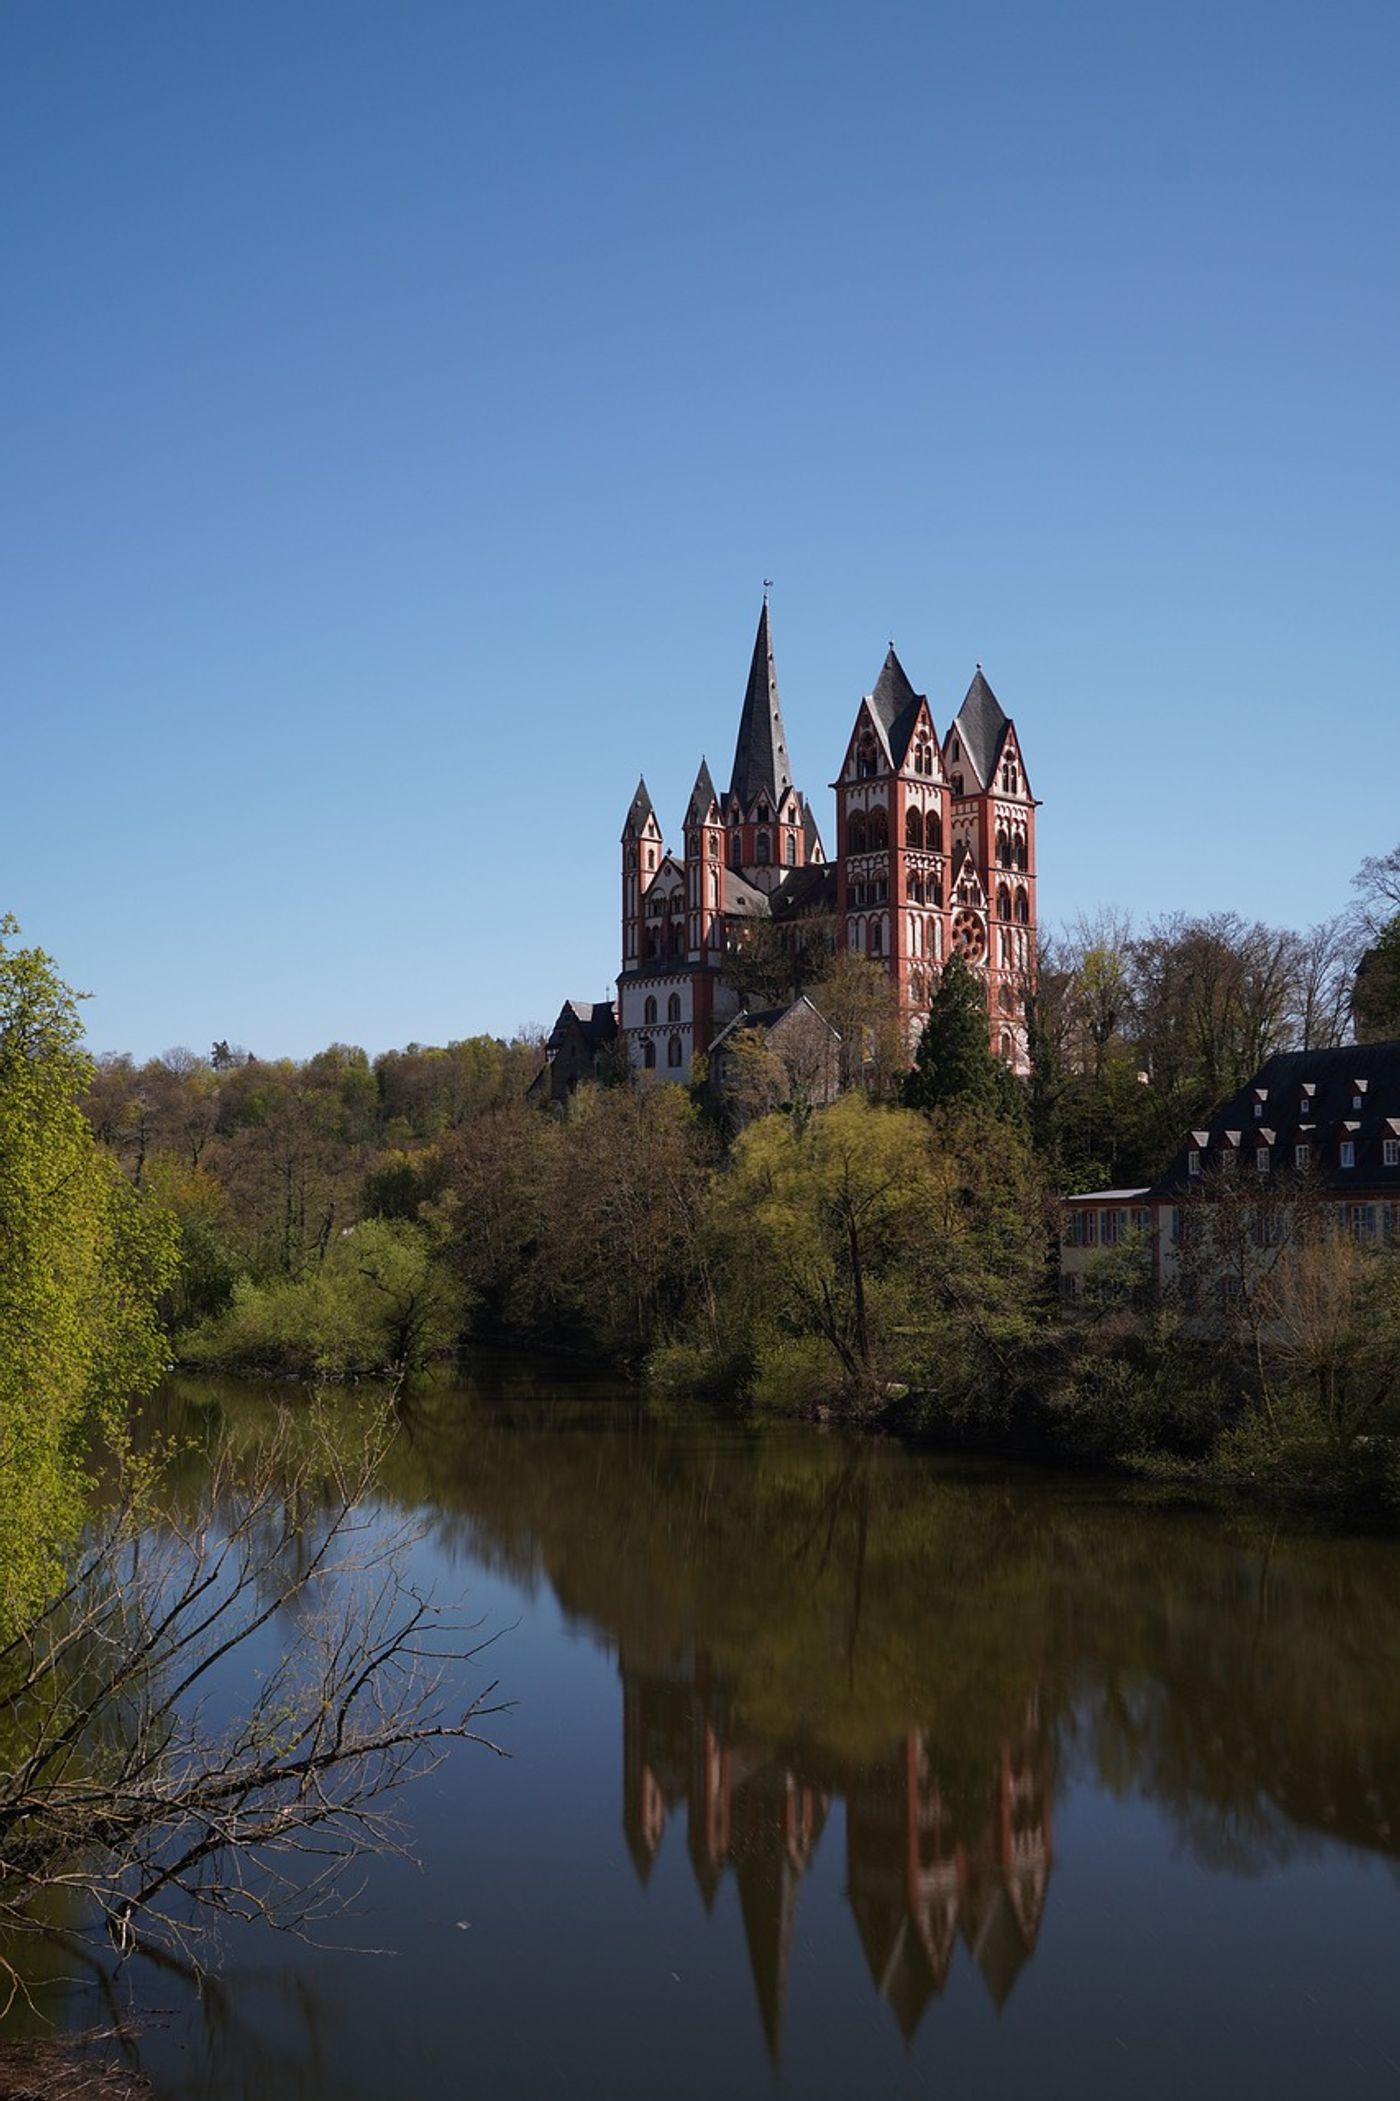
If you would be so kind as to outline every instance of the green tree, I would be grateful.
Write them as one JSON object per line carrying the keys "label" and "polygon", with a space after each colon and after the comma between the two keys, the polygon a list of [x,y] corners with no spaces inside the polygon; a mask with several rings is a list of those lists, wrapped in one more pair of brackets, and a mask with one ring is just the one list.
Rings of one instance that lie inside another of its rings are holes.
{"label": "green tree", "polygon": [[1024,1114],[1018,1086],[1005,1064],[990,1051],[985,986],[959,954],[954,953],[944,966],[904,1091],[905,1106],[927,1112],[946,1109],[980,1107],[1014,1119]]}
{"label": "green tree", "polygon": [[174,1280],[174,1224],[127,1180],[97,1143],[79,1105],[93,1068],[83,1049],[75,998],[43,951],[8,946],[18,927],[9,916],[0,921],[0,1541],[0,1627],[8,1627],[43,1599],[79,1519],[82,1487],[81,1454],[96,1422],[115,1426],[124,1401],[154,1384],[167,1358],[155,1311],[158,1295]]}

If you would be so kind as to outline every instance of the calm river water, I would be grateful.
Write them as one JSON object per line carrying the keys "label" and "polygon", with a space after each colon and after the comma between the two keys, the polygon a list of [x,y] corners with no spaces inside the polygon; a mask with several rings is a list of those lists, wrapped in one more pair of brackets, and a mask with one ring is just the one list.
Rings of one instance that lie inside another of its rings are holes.
{"label": "calm river water", "polygon": [[[1400,1546],[1170,1507],[1108,1484],[942,1460],[805,1428],[749,1428],[550,1374],[499,1372],[410,1399],[380,1488],[384,1509],[422,1518],[417,1573],[499,1639],[462,1682],[495,1677],[514,1707],[491,1726],[509,1759],[463,1744],[402,1802],[419,1865],[372,1861],[357,1918],[335,1937],[395,1951],[368,1955],[245,1932],[230,1940],[219,1988],[197,1999],[171,1973],[132,1964],[126,1982],[147,2014],[139,2060],[169,2101],[308,2101],[757,2096],[1359,2096],[1400,2095]],[[295,1402],[207,1381],[172,1386],[165,1403],[174,1424],[246,1427]],[[80,1990],[65,2011],[84,2022],[100,2009]]]}

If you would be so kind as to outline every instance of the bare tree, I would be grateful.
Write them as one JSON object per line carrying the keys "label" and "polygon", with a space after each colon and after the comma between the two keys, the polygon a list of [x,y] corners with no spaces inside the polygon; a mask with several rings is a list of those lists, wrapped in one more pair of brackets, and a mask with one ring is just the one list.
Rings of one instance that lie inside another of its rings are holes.
{"label": "bare tree", "polygon": [[[365,1504],[386,1440],[372,1428],[348,1460],[326,1433],[309,1449],[284,1431],[249,1462],[220,1455],[194,1503],[156,1517],[135,1487],[100,1524],[66,1588],[0,1652],[0,1706],[9,1752],[0,1780],[0,1925],[9,1933],[47,1931],[59,1895],[125,1952],[147,1942],[189,1950],[219,1917],[256,1918],[302,1933],[348,1903],[347,1872],[362,1855],[402,1845],[391,1798],[401,1782],[432,1767],[452,1738],[490,1745],[479,1725],[501,1709],[490,1683],[464,1702],[451,1671],[482,1652],[408,1578],[409,1529],[388,1527]],[[291,1618],[296,1629],[281,1660],[263,1673],[243,1714],[213,1734],[205,1713],[215,1683],[270,1623]]]}
{"label": "bare tree", "polygon": [[1365,932],[1374,936],[1400,912],[1400,844],[1384,855],[1365,858],[1352,882],[1358,893],[1358,907]]}

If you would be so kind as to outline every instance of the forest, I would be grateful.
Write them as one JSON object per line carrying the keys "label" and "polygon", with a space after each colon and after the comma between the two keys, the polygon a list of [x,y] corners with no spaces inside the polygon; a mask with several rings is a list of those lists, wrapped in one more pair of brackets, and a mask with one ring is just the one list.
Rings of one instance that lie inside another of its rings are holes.
{"label": "forest", "polygon": [[787,1410],[877,1415],[942,1435],[1045,1444],[1089,1458],[1222,1459],[1227,1438],[1244,1447],[1238,1469],[1257,1474],[1259,1423],[1295,1475],[1354,1455],[1389,1413],[1400,1356],[1389,1259],[1344,1285],[1338,1318],[1280,1374],[1266,1363],[1255,1334],[1198,1336],[1173,1307],[1145,1303],[1139,1249],[1104,1256],[1102,1287],[1072,1321],[1055,1303],[1056,1197],[1086,1188],[1145,1184],[1161,1173],[1186,1131],[1275,1051],[1400,1034],[1400,850],[1362,866],[1354,911],[1303,935],[1230,916],[1162,918],[1140,929],[1109,911],[1047,940],[1027,1008],[1032,1072],[1022,1082],[990,1055],[977,982],[956,963],[944,972],[914,1069],[904,1070],[889,982],[876,967],[813,938],[797,955],[754,938],[732,963],[739,994],[753,1004],[805,987],[841,1030],[846,1092],[823,1108],[757,1038],[739,1042],[724,1095],[661,1084],[614,1064],[558,1114],[525,1100],[545,1057],[540,1037],[478,1038],[381,1054],[336,1043],[303,1062],[262,1058],[226,1042],[145,1062],[109,1055],[93,1065],[82,1104],[101,1151],[174,1227],[178,1257],[161,1293],[161,1318],[181,1364],[322,1378],[424,1366],[469,1342],[522,1342],[583,1353],[648,1376],[656,1386]]}

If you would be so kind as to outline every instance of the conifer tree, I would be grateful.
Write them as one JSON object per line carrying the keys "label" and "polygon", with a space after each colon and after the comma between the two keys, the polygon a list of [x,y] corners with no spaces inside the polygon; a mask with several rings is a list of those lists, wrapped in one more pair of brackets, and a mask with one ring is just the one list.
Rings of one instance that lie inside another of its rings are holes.
{"label": "conifer tree", "polygon": [[984,984],[956,952],[945,963],[911,1070],[904,1084],[905,1105],[926,1113],[949,1108],[980,1107],[1013,1120],[1022,1120],[1025,1108],[1013,1074],[991,1051]]}

